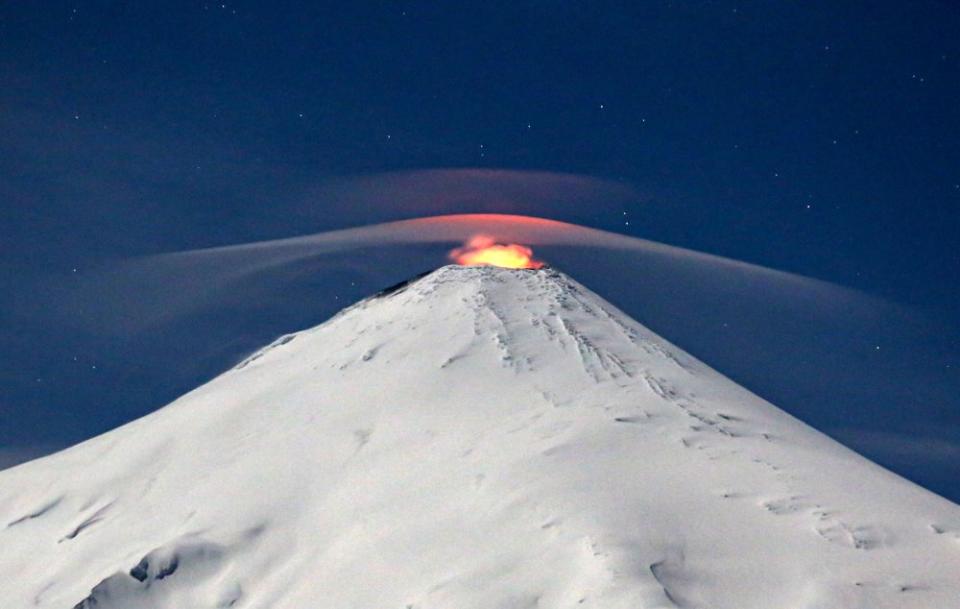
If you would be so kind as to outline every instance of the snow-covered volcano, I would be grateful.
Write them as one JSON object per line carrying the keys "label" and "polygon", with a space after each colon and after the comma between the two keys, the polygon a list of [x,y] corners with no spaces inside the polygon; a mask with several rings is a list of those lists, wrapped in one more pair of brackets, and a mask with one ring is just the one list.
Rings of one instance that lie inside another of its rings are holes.
{"label": "snow-covered volcano", "polygon": [[960,508],[882,469],[774,407],[658,337],[588,290],[556,271],[448,266],[405,286],[358,303],[318,327],[283,337],[212,381],[147,417],[57,454],[0,473],[0,608],[42,608],[471,609],[571,608],[798,609],[960,608]]}

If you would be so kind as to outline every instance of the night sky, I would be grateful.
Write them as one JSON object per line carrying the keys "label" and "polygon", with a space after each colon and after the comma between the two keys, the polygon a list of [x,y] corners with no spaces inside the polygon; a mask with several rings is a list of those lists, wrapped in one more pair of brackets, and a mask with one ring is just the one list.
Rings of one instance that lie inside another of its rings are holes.
{"label": "night sky", "polygon": [[[0,466],[77,442],[160,407],[276,333],[296,330],[377,289],[350,272],[326,272],[296,311],[244,316],[250,335],[235,343],[205,331],[215,311],[179,321],[175,331],[205,340],[203,357],[177,352],[177,365],[149,350],[167,329],[117,342],[24,312],[23,299],[47,308],[50,293],[32,286],[53,282],[93,285],[95,271],[144,255],[256,241],[442,213],[498,212],[536,215],[680,246],[820,279],[864,292],[906,310],[925,338],[901,346],[888,337],[863,343],[863,367],[882,349],[896,386],[925,397],[918,404],[852,402],[804,410],[807,393],[830,394],[815,375],[795,393],[719,364],[708,344],[694,353],[767,398],[880,462],[957,502],[960,496],[960,353],[960,7],[951,2],[498,2],[474,3],[179,2],[143,3],[50,1],[0,4]],[[348,196],[338,179],[438,168],[588,175],[632,194],[599,198],[442,195],[389,196]],[[637,285],[609,282],[603,296],[623,306]]]}

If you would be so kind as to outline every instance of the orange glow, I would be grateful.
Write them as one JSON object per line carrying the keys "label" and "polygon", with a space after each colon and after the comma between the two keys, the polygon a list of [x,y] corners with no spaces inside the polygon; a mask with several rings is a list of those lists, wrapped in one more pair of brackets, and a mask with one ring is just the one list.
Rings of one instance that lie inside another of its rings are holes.
{"label": "orange glow", "polygon": [[532,249],[523,245],[513,244],[500,244],[491,236],[481,234],[471,237],[464,246],[449,251],[449,258],[458,264],[468,266],[478,265],[493,266],[508,268],[519,268],[538,269],[544,266],[543,262],[534,259]]}

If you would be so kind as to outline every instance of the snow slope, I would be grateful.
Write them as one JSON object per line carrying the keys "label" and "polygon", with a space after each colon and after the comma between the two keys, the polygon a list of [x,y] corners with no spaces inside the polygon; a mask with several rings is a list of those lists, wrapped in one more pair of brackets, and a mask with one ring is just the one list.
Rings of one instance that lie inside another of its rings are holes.
{"label": "snow slope", "polygon": [[560,608],[807,609],[960,608],[960,507],[891,474],[794,419],[661,339],[558,271],[445,267],[411,284],[356,304],[321,326],[283,337],[221,376],[148,416],[55,455],[0,472],[0,608],[194,609],[209,608],[505,609]]}

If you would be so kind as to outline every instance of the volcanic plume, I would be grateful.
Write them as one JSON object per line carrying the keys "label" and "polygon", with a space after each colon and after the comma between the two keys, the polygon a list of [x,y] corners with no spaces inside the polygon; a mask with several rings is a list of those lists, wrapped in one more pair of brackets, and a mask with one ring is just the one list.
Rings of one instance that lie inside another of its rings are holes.
{"label": "volcanic plume", "polygon": [[506,268],[517,268],[538,269],[543,267],[544,263],[533,258],[533,250],[527,246],[516,244],[499,244],[494,237],[483,234],[473,235],[462,247],[453,249],[449,253],[449,259],[460,265],[469,266],[494,266]]}

